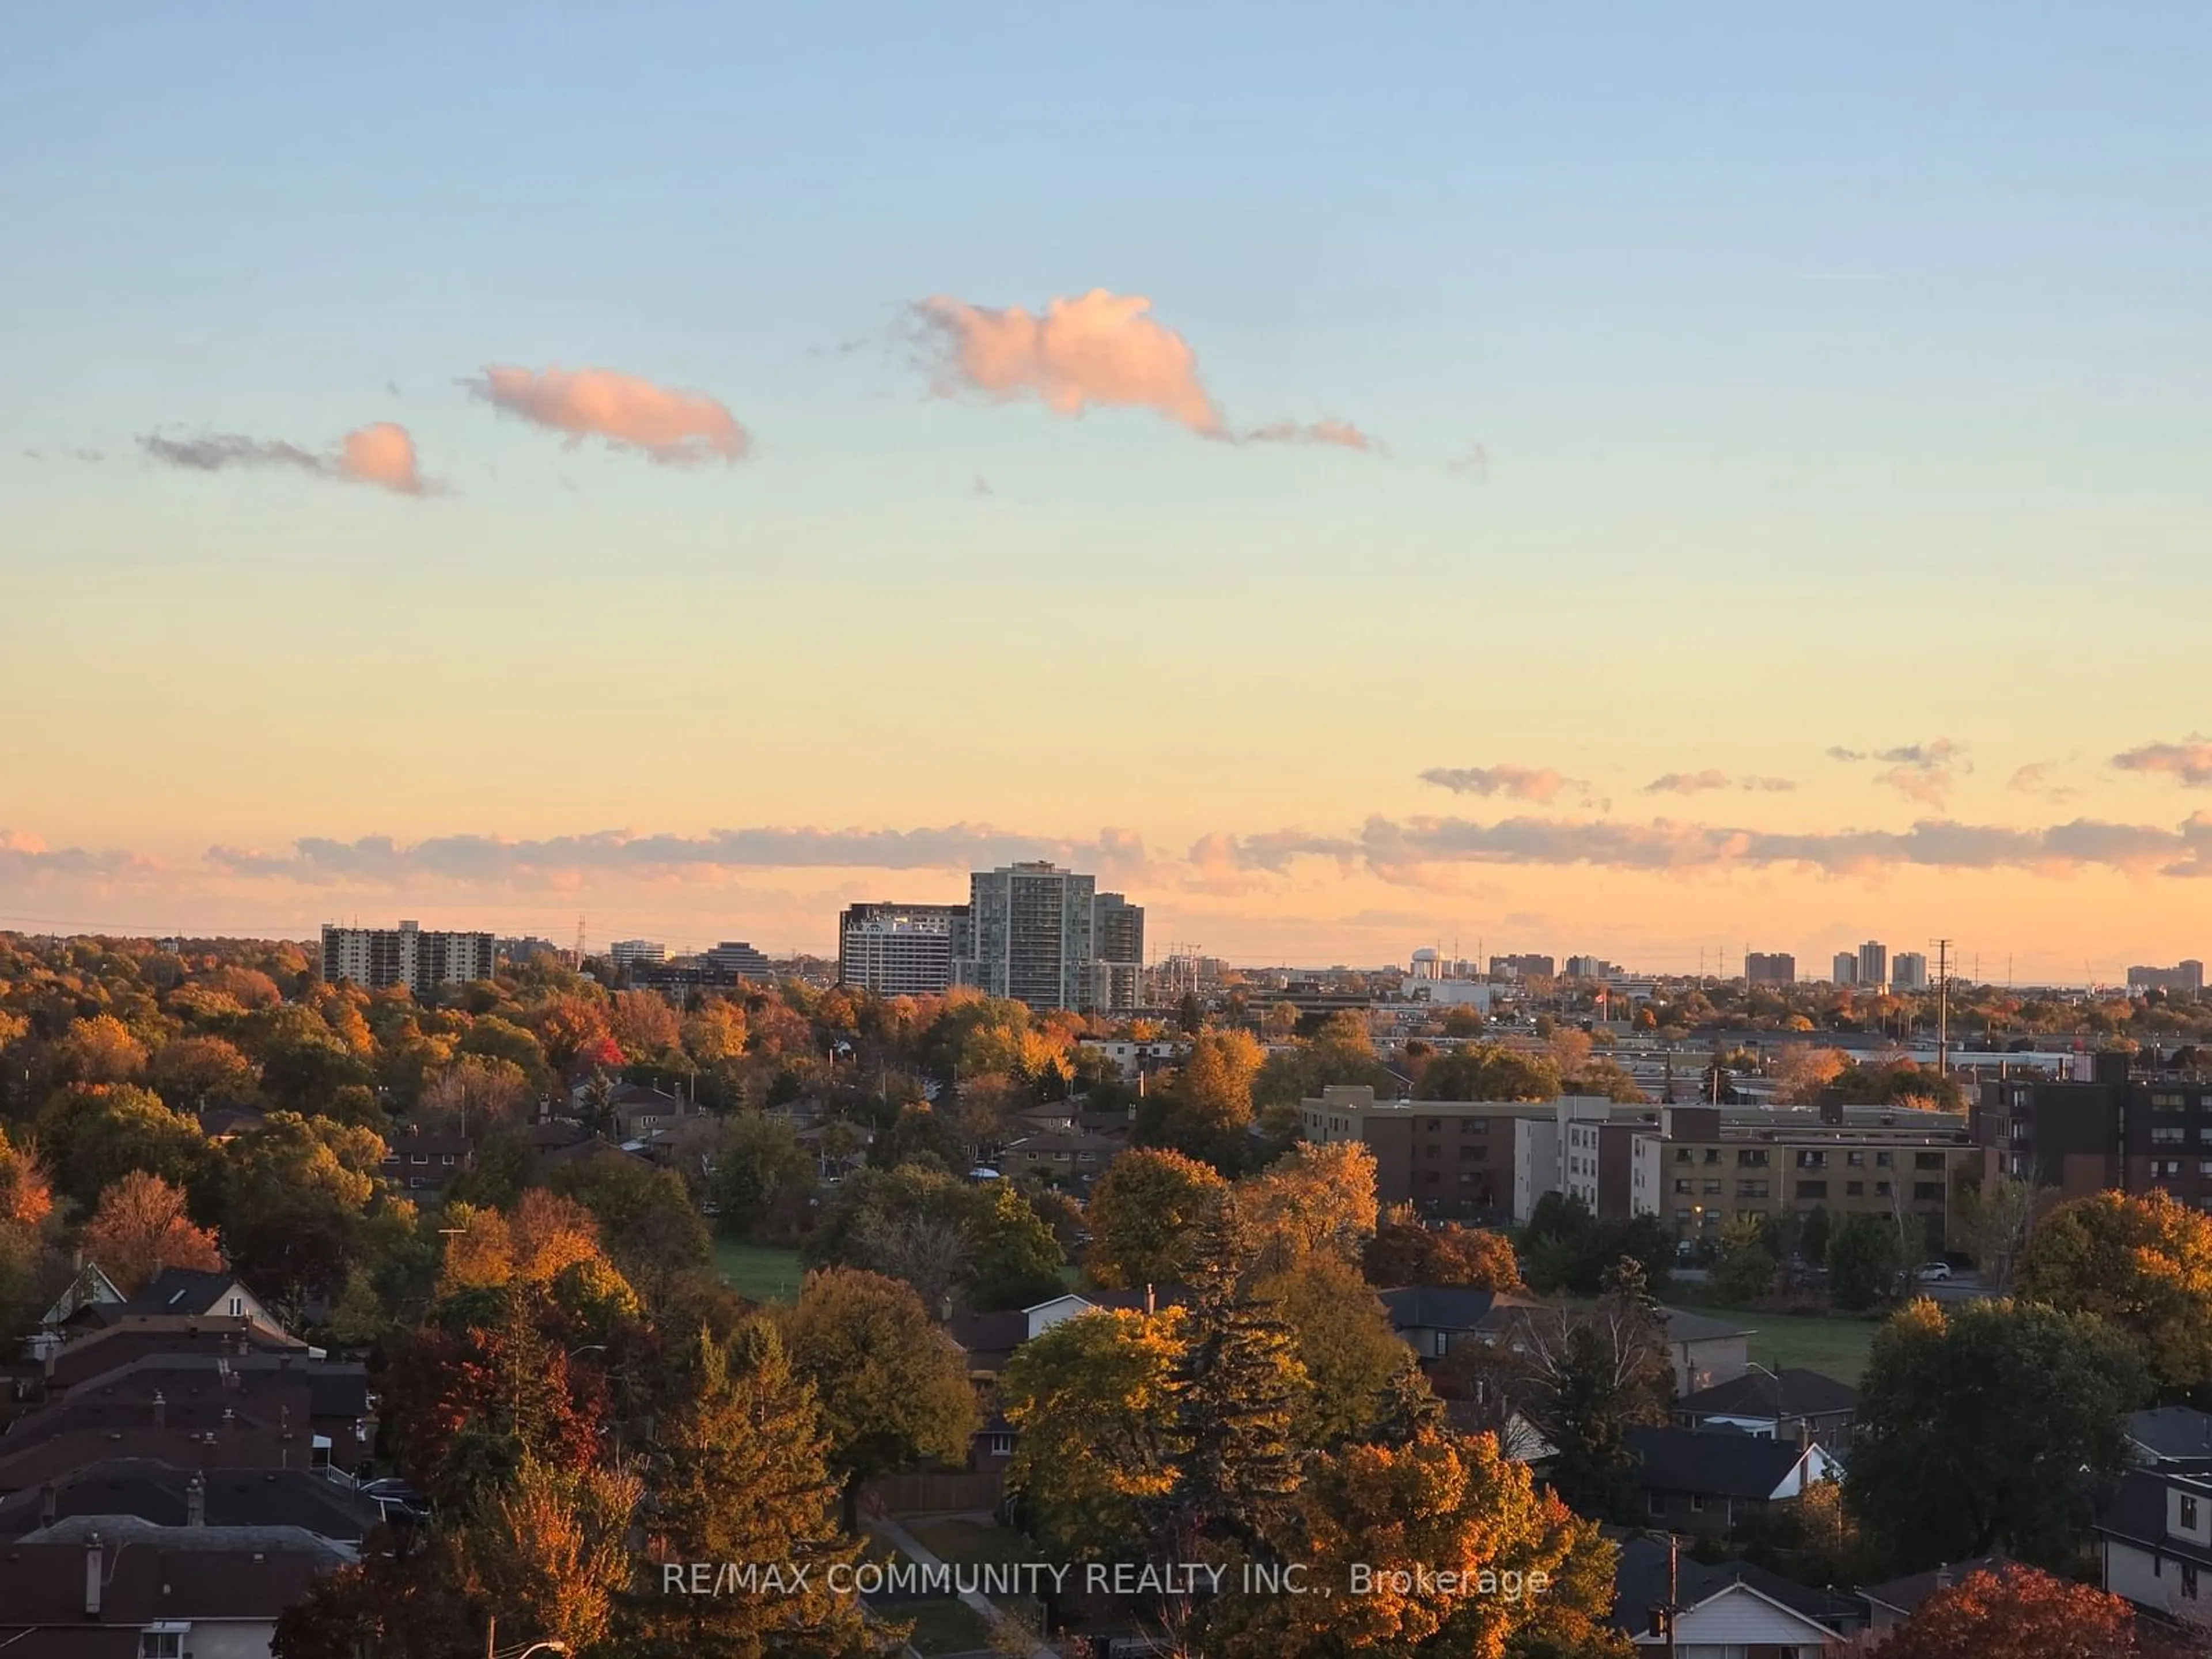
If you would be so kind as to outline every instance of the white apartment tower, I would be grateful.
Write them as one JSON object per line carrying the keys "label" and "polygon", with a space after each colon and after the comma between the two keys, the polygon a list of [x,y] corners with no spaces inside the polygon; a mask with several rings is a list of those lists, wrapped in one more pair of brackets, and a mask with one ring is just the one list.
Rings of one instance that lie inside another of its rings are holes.
{"label": "white apartment tower", "polygon": [[1857,952],[1856,982],[1860,988],[1880,991],[1887,989],[1890,982],[1888,952],[1885,945],[1870,939],[1862,944]]}
{"label": "white apartment tower", "polygon": [[489,932],[424,932],[415,921],[404,921],[392,929],[359,928],[325,924],[321,930],[321,977],[329,982],[351,981],[374,991],[400,984],[416,994],[439,985],[489,979],[494,972],[495,939]]}
{"label": "white apartment tower", "polygon": [[1135,999],[1141,975],[1142,911],[1119,895],[1097,893],[1095,877],[1065,870],[1046,862],[1031,862],[972,873],[964,950],[956,960],[956,979],[988,994],[1021,1000],[1035,1009],[1111,1007]]}

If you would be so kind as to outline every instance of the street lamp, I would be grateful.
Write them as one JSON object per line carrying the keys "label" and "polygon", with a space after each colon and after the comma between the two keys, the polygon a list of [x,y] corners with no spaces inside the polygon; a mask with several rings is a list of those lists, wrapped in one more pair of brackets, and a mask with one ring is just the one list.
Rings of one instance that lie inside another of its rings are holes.
{"label": "street lamp", "polygon": [[543,1653],[568,1654],[571,1650],[564,1642],[558,1640],[542,1640],[528,1645],[516,1653],[502,1656],[496,1654],[495,1641],[497,1621],[495,1614],[488,1620],[484,1652],[486,1659],[532,1659],[532,1656]]}

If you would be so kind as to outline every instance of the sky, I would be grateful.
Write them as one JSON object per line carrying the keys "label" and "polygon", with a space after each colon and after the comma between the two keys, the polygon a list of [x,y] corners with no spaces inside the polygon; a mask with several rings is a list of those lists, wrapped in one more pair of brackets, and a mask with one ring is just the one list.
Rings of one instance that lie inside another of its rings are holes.
{"label": "sky", "polygon": [[1382,8],[494,4],[47,8],[12,24],[0,92],[0,929],[308,934],[324,920],[390,922],[830,951],[842,902],[964,897],[966,870],[1029,855],[1070,860],[1147,906],[1149,938],[1253,964],[1403,962],[1413,948],[1586,952],[1668,972],[1788,949],[1808,971],[1869,936],[1909,950],[1942,936],[1983,978],[2080,981],[2212,950],[2212,696],[2187,618],[2212,594],[2212,124],[2203,118],[2212,16],[2201,4]]}

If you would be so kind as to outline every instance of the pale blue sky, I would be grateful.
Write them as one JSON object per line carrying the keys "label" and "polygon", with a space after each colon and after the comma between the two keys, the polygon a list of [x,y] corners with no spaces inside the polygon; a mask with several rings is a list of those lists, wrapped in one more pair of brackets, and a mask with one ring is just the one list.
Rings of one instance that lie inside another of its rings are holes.
{"label": "pale blue sky", "polygon": [[[2173,826],[2193,804],[2159,780],[2112,775],[2109,754],[2203,724],[2202,667],[2133,630],[2201,608],[2212,468],[2212,13],[2201,5],[1578,8],[609,6],[172,7],[56,7],[10,20],[0,90],[0,684],[43,715],[0,736],[0,830],[185,859],[213,841],[281,847],[295,837],[977,821],[1053,836],[1129,824],[1170,855],[1196,836],[1483,807],[1422,793],[1425,765],[1548,763],[1621,798],[1648,772],[1711,764],[1802,778],[1799,793],[1729,811],[1790,830],[1903,820],[1820,751],[1953,736],[1981,758],[1951,811],[1980,822],[2051,818],[2001,785],[2031,760],[2076,768],[2068,813]],[[933,401],[901,323],[925,295],[1031,307],[1095,288],[1148,295],[1237,422],[1354,419],[1393,455],[1210,446],[1150,414]],[[489,362],[611,368],[725,400],[758,447],[736,468],[665,469],[496,417],[454,384]],[[237,433],[316,448],[372,420],[404,423],[449,495],[414,501],[272,471],[186,474],[142,459],[139,434]],[[2153,882],[2119,924],[2083,907],[2077,931],[2154,948],[2212,918],[2205,901]],[[1556,876],[1507,872],[1461,911],[1532,906],[1594,930]],[[1282,895],[1188,901],[1222,939]],[[1320,941],[1358,896],[1301,890]],[[1794,927],[1887,912],[1818,895]],[[1412,678],[1424,692],[1377,719],[1376,689]],[[1444,470],[1479,441],[1486,482]]]}

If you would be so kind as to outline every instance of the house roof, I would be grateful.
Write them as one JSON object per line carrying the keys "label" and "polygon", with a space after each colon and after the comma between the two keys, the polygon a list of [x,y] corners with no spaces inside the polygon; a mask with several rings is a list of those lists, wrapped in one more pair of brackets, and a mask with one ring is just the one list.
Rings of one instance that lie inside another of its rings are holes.
{"label": "house roof", "polygon": [[119,1390],[146,1399],[158,1388],[171,1403],[186,1403],[223,1396],[222,1375],[227,1371],[240,1377],[240,1388],[228,1392],[234,1406],[242,1394],[252,1392],[259,1399],[260,1389],[247,1384],[273,1378],[277,1387],[297,1382],[306,1386],[311,1417],[358,1418],[368,1413],[367,1366],[361,1362],[305,1359],[292,1352],[226,1356],[210,1352],[156,1352],[121,1361],[112,1369],[87,1376],[72,1389],[64,1402]]}
{"label": "house roof", "polygon": [[1745,1498],[1768,1499],[1808,1452],[1796,1443],[1741,1433],[1658,1427],[1637,1427],[1629,1431],[1630,1444],[1640,1463],[1639,1482],[1647,1488]]}
{"label": "house roof", "polygon": [[206,1315],[215,1311],[239,1284],[237,1276],[227,1269],[212,1272],[170,1267],[162,1270],[149,1283],[120,1308],[122,1315]]}
{"label": "house roof", "polygon": [[1765,1418],[1850,1413],[1856,1411],[1857,1390],[1814,1370],[1784,1367],[1777,1376],[1756,1371],[1687,1394],[1676,1401],[1676,1410],[1693,1415],[1719,1415]]}
{"label": "house roof", "polygon": [[[2157,1471],[2137,1469],[2125,1473],[2094,1527],[2096,1533],[2203,1566],[2212,1566],[2212,1549],[2166,1533],[2168,1476]],[[2191,1482],[2200,1492],[2203,1486]]]}
{"label": "house roof", "polygon": [[1418,1285],[1386,1289],[1378,1294],[1396,1329],[1428,1328],[1468,1332],[1482,1328],[1501,1300],[1494,1291],[1462,1286]]}
{"label": "house roof", "polygon": [[1661,1307],[1658,1311],[1669,1342],[1692,1342],[1720,1340],[1756,1334],[1755,1331],[1732,1320],[1723,1320],[1674,1308]]}
{"label": "house roof", "polygon": [[[1855,1598],[1799,1584],[1770,1571],[1741,1560],[1707,1565],[1683,1553],[1677,1557],[1675,1602],[1684,1609],[1694,1608],[1739,1585],[1832,1634],[1862,1618]],[[1665,1544],[1650,1538],[1633,1537],[1620,1540],[1615,1576],[1616,1595],[1613,1620],[1615,1627],[1636,1634],[1650,1630],[1650,1610],[1667,1600],[1668,1550]]]}
{"label": "house roof", "polygon": [[1903,1614],[1911,1614],[1939,1589],[1960,1582],[1978,1572],[1996,1571],[2007,1564],[2002,1556],[1988,1556],[1943,1565],[1936,1568],[1861,1588],[1860,1594],[1864,1599]]}
{"label": "house roof", "polygon": [[255,1352],[306,1352],[307,1345],[263,1323],[245,1318],[125,1315],[121,1320],[73,1338],[53,1356],[51,1383],[66,1389],[153,1353],[206,1353],[237,1357],[240,1345]]}
{"label": "house roof", "polygon": [[41,1645],[35,1637],[8,1650],[11,1659],[17,1654],[105,1653],[105,1646],[82,1643],[83,1633],[103,1626],[121,1627],[129,1644],[114,1650],[135,1654],[141,1627],[162,1620],[272,1619],[306,1594],[317,1574],[341,1563],[345,1556],[321,1540],[306,1538],[298,1546],[270,1547],[244,1542],[189,1548],[180,1547],[189,1528],[142,1528],[116,1542],[101,1534],[105,1553],[100,1613],[89,1617],[85,1611],[88,1539],[20,1543],[0,1557],[0,1641],[17,1632],[58,1628],[78,1639],[65,1647]]}
{"label": "house roof", "polygon": [[1121,1150],[1126,1143],[1115,1138],[1083,1132],[1043,1131],[1018,1138],[1006,1143],[1005,1150],[1043,1152],[1110,1152]]}
{"label": "house roof", "polygon": [[1021,1310],[994,1312],[957,1315],[945,1328],[956,1346],[972,1357],[1006,1355],[1028,1338],[1028,1316]]}
{"label": "house roof", "polygon": [[2174,1405],[2134,1412],[2128,1419],[2127,1430],[2130,1439],[2161,1461],[2212,1460],[2212,1415],[2186,1406]]}
{"label": "house roof", "polygon": [[[205,1528],[278,1526],[298,1528],[323,1539],[356,1543],[380,1520],[378,1507],[353,1491],[310,1471],[221,1468],[196,1472],[150,1458],[117,1458],[87,1465],[51,1482],[58,1520],[74,1516],[133,1517],[155,1526],[184,1527],[189,1516],[188,1492],[197,1473],[204,1483]],[[0,1499],[0,1540],[40,1532],[46,1493],[32,1487]],[[102,1536],[116,1535],[103,1525]]]}

